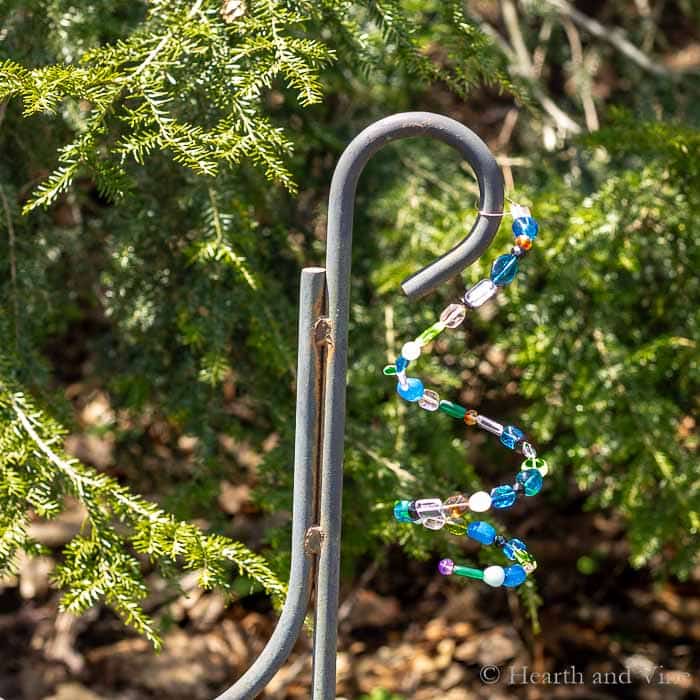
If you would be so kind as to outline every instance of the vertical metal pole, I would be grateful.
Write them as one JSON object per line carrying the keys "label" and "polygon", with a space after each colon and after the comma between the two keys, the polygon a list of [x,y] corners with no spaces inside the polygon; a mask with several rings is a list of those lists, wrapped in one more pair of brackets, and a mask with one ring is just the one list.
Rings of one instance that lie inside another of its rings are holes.
{"label": "vertical metal pole", "polygon": [[275,630],[259,657],[240,679],[231,687],[218,696],[215,700],[246,700],[259,694],[288,657],[304,623],[310,595],[315,556],[304,549],[306,532],[316,519],[315,506],[320,460],[319,444],[322,420],[323,366],[324,349],[316,341],[316,323],[325,311],[325,271],[322,267],[304,268],[301,272],[296,413],[291,558],[288,594]]}
{"label": "vertical metal pole", "polygon": [[[346,387],[352,234],[354,201],[358,179],[368,159],[386,143],[401,138],[420,135],[431,136],[456,148],[473,167],[480,185],[480,211],[501,212],[503,205],[503,178],[493,156],[478,136],[461,124],[444,116],[421,112],[394,115],[376,122],[359,134],[344,151],[333,175],[329,200],[326,267],[327,273],[330,343],[327,360],[322,443],[320,526],[324,536],[318,570],[312,696],[313,700],[334,700],[336,691],[337,613],[338,609]],[[403,282],[403,289],[411,298],[425,294],[469,265],[488,247],[500,223],[500,218],[479,215],[468,237],[433,263]]]}
{"label": "vertical metal pole", "polygon": [[[288,657],[303,625],[310,594],[315,554],[305,550],[305,536],[318,530],[315,511],[320,489],[319,521],[321,541],[317,580],[316,621],[314,636],[312,696],[315,700],[334,700],[336,687],[335,679],[341,523],[350,276],[353,211],[357,181],[369,157],[385,144],[400,138],[425,135],[442,141],[456,148],[475,171],[480,187],[479,210],[492,213],[488,216],[479,215],[467,237],[441,257],[403,282],[401,287],[410,298],[424,295],[474,262],[489,245],[499,225],[503,202],[503,178],[494,158],[480,138],[463,125],[445,116],[424,112],[397,114],[376,122],[359,134],[343,152],[332,179],[329,205],[326,268],[307,268],[302,271],[300,305],[291,562],[288,594],[279,621],[265,649],[245,674],[214,700],[248,700],[259,694]],[[317,322],[324,315],[324,344],[317,343]],[[327,312],[323,300],[327,284]]]}

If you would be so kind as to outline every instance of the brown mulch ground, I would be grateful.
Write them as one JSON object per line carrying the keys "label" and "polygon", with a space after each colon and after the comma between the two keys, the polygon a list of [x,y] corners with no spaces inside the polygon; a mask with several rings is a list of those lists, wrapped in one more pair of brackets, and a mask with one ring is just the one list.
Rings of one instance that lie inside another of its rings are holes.
{"label": "brown mulch ground", "polygon": [[[620,524],[601,514],[584,513],[575,501],[566,515],[537,511],[545,524],[524,522],[540,539],[527,533],[540,564],[536,577],[544,605],[540,608],[541,634],[535,634],[516,594],[435,576],[435,562],[419,563],[408,560],[398,549],[388,551],[386,561],[354,588],[348,584],[343,592],[338,663],[338,696],[354,698],[373,693],[372,700],[392,697],[378,688],[418,700],[488,698],[700,698],[697,669],[700,658],[700,570],[690,582],[653,583],[645,572],[631,570]],[[199,592],[191,575],[182,579],[183,594],[170,598],[167,591],[155,592],[148,604],[151,610],[167,610],[170,624],[163,653],[154,654],[148,643],[129,634],[112,614],[102,609],[79,620],[57,612],[57,595],[47,587],[50,558],[24,562],[20,578],[6,583],[0,593],[0,696],[6,700],[137,700],[166,697],[172,700],[204,700],[215,696],[253,661],[273,629],[274,615],[263,597],[252,597],[226,608],[219,594]],[[309,697],[309,640],[301,638],[290,661],[274,679],[265,697],[280,699]],[[80,512],[70,511],[57,522],[42,525],[37,535],[55,545],[74,531]],[[585,575],[577,571],[577,558],[591,551],[591,539],[604,560],[597,573]],[[479,674],[501,673],[498,683],[486,683]]]}

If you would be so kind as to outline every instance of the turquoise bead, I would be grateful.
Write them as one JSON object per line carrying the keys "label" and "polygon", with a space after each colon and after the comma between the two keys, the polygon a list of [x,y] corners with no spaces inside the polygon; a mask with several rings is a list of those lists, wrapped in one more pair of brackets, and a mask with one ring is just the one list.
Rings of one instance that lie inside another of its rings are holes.
{"label": "turquoise bead", "polygon": [[522,584],[527,579],[527,575],[523,567],[519,565],[513,565],[505,568],[504,567],[505,577],[502,585],[506,587],[516,587]]}
{"label": "turquoise bead", "polygon": [[497,286],[503,286],[509,284],[514,278],[518,270],[518,257],[512,254],[505,254],[498,257],[493,264],[490,277],[493,283]]}
{"label": "turquoise bead", "polygon": [[533,240],[537,237],[539,227],[536,220],[530,216],[516,218],[512,225],[512,229],[513,233],[516,238],[520,235],[524,235]]}
{"label": "turquoise bead", "polygon": [[523,431],[514,426],[505,426],[500,436],[500,440],[502,444],[511,449],[515,449],[516,445],[524,436]]}
{"label": "turquoise bead", "polygon": [[397,393],[403,398],[408,401],[413,402],[420,400],[424,393],[424,387],[422,382],[416,378],[407,378],[406,383],[408,384],[405,388],[401,386],[401,382],[397,384]]}
{"label": "turquoise bead", "polygon": [[412,523],[413,519],[410,513],[410,508],[411,502],[406,500],[399,500],[394,503],[393,513],[396,520],[403,523]]}
{"label": "turquoise bead", "polygon": [[515,549],[522,550],[527,550],[526,544],[522,541],[515,538],[510,540],[502,547],[502,551],[507,558],[511,560],[515,560],[516,558],[514,552]]}
{"label": "turquoise bead", "polygon": [[491,491],[492,507],[501,509],[511,507],[517,499],[517,492],[509,485],[503,485],[495,488]]}
{"label": "turquoise bead", "polygon": [[400,372],[404,370],[408,367],[409,362],[404,356],[400,355],[396,361],[396,372]]}
{"label": "turquoise bead", "polygon": [[539,493],[543,484],[543,479],[542,475],[538,469],[527,469],[518,473],[516,477],[517,482],[522,485],[526,496],[533,496]]}
{"label": "turquoise bead", "polygon": [[467,528],[467,535],[471,538],[483,544],[488,545],[493,544],[496,534],[494,527],[488,523],[483,521],[475,521],[470,523]]}

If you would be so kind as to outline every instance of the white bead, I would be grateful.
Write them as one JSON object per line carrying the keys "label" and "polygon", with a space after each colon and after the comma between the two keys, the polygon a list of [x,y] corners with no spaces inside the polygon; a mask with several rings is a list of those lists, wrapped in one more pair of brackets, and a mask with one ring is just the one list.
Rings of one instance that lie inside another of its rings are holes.
{"label": "white bead", "polygon": [[421,348],[419,344],[413,341],[409,341],[402,346],[401,355],[406,359],[410,361],[417,359],[421,353]]}
{"label": "white bead", "polygon": [[474,512],[486,512],[491,506],[491,498],[490,494],[484,491],[479,491],[470,496],[468,503],[470,510]]}
{"label": "white bead", "polygon": [[502,566],[489,566],[484,571],[484,582],[493,587],[499,587],[503,584],[505,577],[505,572]]}

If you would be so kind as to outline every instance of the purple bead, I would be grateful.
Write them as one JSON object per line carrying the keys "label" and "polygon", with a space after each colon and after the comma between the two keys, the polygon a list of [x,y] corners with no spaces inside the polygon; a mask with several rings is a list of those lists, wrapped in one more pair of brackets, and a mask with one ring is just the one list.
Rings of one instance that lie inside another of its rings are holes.
{"label": "purple bead", "polygon": [[441,560],[438,565],[438,569],[439,573],[445,576],[448,576],[452,574],[454,570],[454,563],[451,559],[447,558]]}

